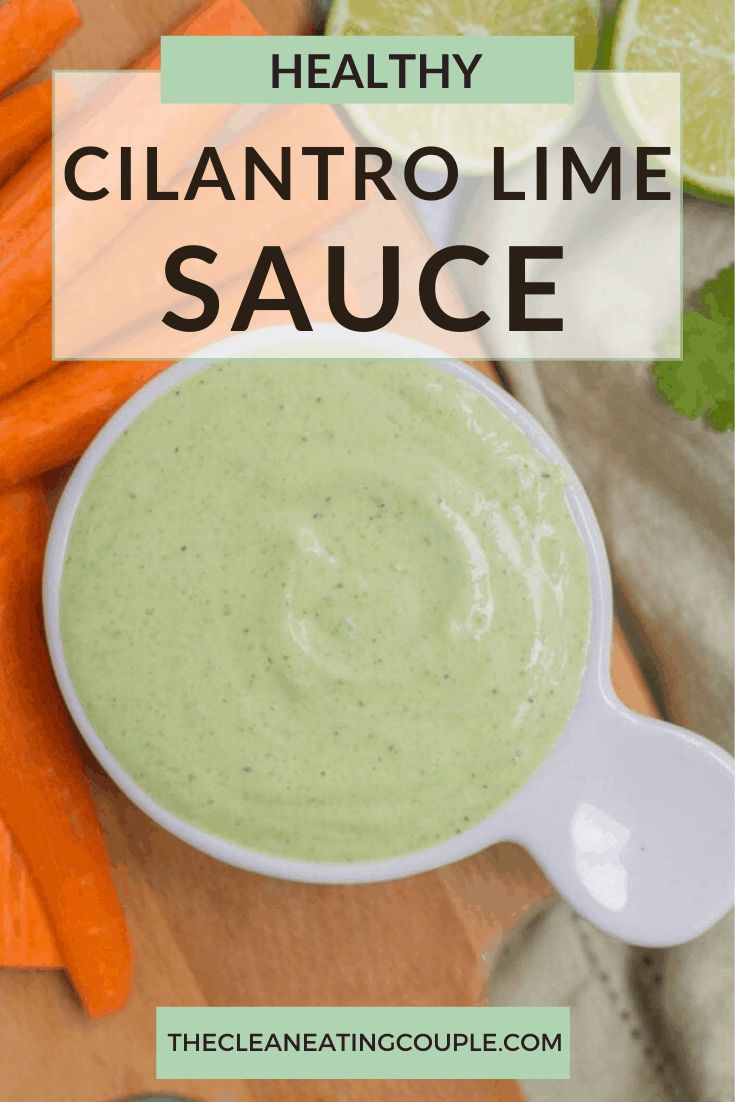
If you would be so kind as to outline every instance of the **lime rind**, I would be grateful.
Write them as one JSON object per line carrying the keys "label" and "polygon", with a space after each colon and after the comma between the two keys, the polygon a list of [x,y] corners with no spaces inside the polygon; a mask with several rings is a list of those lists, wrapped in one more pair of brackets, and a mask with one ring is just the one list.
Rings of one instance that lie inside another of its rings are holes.
{"label": "lime rind", "polygon": [[[681,72],[683,87],[683,144],[682,175],[685,187],[706,198],[733,200],[733,76],[732,5],[704,0],[693,3],[664,4],[659,0],[622,0],[614,28],[611,56],[612,67],[632,78],[636,73]],[[650,100],[652,93],[639,94],[645,87],[643,82],[623,81],[619,86],[619,102],[634,131],[644,138],[651,127]],[[655,89],[655,82],[648,82],[648,89]],[[662,131],[660,118],[656,127]]]}

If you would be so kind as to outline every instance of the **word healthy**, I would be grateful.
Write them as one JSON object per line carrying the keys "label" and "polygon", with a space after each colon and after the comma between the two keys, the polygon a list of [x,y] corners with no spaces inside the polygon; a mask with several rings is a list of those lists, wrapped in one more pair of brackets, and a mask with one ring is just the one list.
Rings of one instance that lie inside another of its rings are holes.
{"label": "word healthy", "polygon": [[280,53],[273,53],[271,71],[273,88],[280,88],[282,81],[289,87],[316,89],[340,88],[344,83],[360,89],[386,89],[390,87],[405,89],[410,76],[415,75],[420,89],[426,89],[433,80],[443,89],[450,87],[450,70],[457,70],[465,89],[470,89],[473,72],[482,58],[482,54],[475,54],[467,61],[458,53],[441,53],[438,65],[432,65],[427,53],[387,53],[382,66],[373,53],[367,54],[364,70],[350,53],[344,53],[332,70],[326,65],[334,60],[329,53],[293,54],[290,63],[282,62]]}

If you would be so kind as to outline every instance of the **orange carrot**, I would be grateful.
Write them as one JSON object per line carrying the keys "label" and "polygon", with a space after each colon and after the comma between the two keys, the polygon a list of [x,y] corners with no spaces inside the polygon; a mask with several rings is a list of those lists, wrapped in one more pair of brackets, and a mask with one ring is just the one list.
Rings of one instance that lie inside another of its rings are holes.
{"label": "orange carrot", "polygon": [[50,225],[52,194],[51,157],[51,143],[43,143],[23,164],[0,189],[0,256],[7,251],[18,251],[22,246],[23,236],[29,224],[37,217],[45,214]]}
{"label": "orange carrot", "polygon": [[52,312],[50,302],[34,317],[10,344],[0,351],[0,399],[51,369],[53,362],[51,358],[52,340]]}
{"label": "orange carrot", "polygon": [[77,458],[94,436],[120,405],[147,381],[170,364],[159,361],[65,362],[38,379],[0,401],[0,490]]}
{"label": "orange carrot", "polygon": [[[208,0],[168,33],[175,36],[262,36],[268,33],[241,0]],[[156,46],[130,65],[131,69],[156,69],[160,67],[160,46]]]}
{"label": "orange carrot", "polygon": [[[0,190],[0,348],[10,342],[52,297],[51,221],[52,185],[50,143],[45,143]],[[260,34],[266,33],[240,0],[209,0],[173,30],[173,34],[199,35]],[[133,69],[156,69],[160,64],[160,49],[156,48],[133,63]]]}
{"label": "orange carrot", "polygon": [[62,968],[63,962],[54,933],[51,928],[24,861],[4,824],[0,820],[0,966],[14,968]]}
{"label": "orange carrot", "polygon": [[49,135],[51,131],[52,105],[50,80],[44,80],[0,100],[0,185],[4,182]]}
{"label": "orange carrot", "polygon": [[118,1010],[126,1001],[131,984],[132,956],[125,920],[114,888],[106,849],[87,781],[75,745],[73,728],[57,688],[46,647],[40,603],[43,554],[50,521],[49,508],[39,482],[32,482],[0,495],[0,758],[0,814],[23,857],[55,933],[65,967],[88,1012],[95,1017]]}
{"label": "orange carrot", "polygon": [[[51,360],[52,333],[52,316],[51,305],[47,304],[12,342],[0,351],[0,399],[51,371],[60,361]],[[290,269],[310,318],[315,321],[328,321],[331,316],[327,303],[326,284],[323,278],[315,278],[315,273],[322,273],[326,270],[325,247],[322,241],[315,241],[299,249],[290,259]],[[224,316],[234,315],[240,300],[244,275],[240,276],[224,284],[221,294],[221,308]],[[153,315],[147,329],[141,329],[138,338],[142,347],[146,341],[155,341],[158,336],[158,319]],[[266,313],[254,316],[252,327],[271,324],[271,320]],[[89,354],[96,355],[92,348]]]}
{"label": "orange carrot", "polygon": [[[52,194],[51,159],[52,142],[47,142],[16,176],[10,179],[0,190],[0,243],[4,248],[10,244],[5,234],[16,227],[19,211],[17,204],[24,200],[20,213],[27,219],[28,215],[36,215],[46,210],[50,213]],[[170,32],[176,35],[266,34],[240,0],[207,0],[204,4]],[[153,70],[160,66],[160,48],[156,47],[132,63],[131,68]]]}
{"label": "orange carrot", "polygon": [[72,0],[5,0],[0,6],[0,92],[5,91],[31,73],[49,57],[73,31],[81,25],[81,18]]}
{"label": "orange carrot", "polygon": [[52,237],[50,217],[44,214],[33,220],[25,229],[22,254],[6,254],[0,258],[0,346],[4,346],[18,334],[49,300],[47,267],[51,259]]}

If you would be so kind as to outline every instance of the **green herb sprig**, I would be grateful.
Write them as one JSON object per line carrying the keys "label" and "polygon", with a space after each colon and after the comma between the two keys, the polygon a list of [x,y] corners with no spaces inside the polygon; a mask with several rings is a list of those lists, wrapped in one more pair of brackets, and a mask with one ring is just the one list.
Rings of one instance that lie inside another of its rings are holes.
{"label": "green herb sprig", "polygon": [[734,423],[734,406],[733,362],[735,358],[734,287],[734,269],[731,265],[721,271],[700,290],[695,307],[684,312],[682,338],[683,360],[659,360],[653,367],[658,391],[676,412],[693,420],[702,417],[709,426],[718,431],[732,430]]}

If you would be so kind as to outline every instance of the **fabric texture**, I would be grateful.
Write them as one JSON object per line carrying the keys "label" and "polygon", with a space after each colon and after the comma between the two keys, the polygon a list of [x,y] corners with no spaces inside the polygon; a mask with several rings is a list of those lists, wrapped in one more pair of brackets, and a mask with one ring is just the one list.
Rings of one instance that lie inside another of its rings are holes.
{"label": "fabric texture", "polygon": [[[606,540],[616,587],[616,609],[666,718],[731,748],[733,684],[733,438],[676,415],[656,394],[650,364],[613,362],[528,362],[499,364],[514,394],[543,423],[564,450],[588,492]],[[733,938],[731,918],[691,944],[669,950],[646,951],[625,947],[600,934],[559,901],[517,934],[502,953],[491,981],[492,1003],[570,1005],[572,1009],[573,1077],[569,1082],[523,1084],[531,1102],[733,1102]],[[733,261],[732,209],[686,196],[684,207],[685,303],[690,303],[703,283]],[[491,252],[497,211],[477,198],[464,223],[478,244]],[[615,324],[614,287],[610,289],[610,324]]]}

